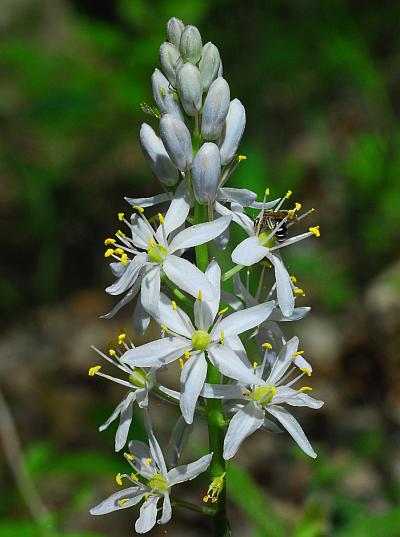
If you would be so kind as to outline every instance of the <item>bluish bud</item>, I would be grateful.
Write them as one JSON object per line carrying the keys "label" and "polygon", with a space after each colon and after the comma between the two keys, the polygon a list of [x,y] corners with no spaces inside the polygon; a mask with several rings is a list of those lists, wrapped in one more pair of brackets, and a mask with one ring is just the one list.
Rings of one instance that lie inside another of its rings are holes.
{"label": "bluish bud", "polygon": [[228,84],[224,78],[220,77],[215,80],[211,85],[205,100],[202,116],[201,133],[204,139],[209,140],[216,140],[220,135],[224,126],[230,104],[230,90]]}
{"label": "bluish bud", "polygon": [[198,202],[202,204],[206,204],[215,200],[221,174],[221,162],[219,150],[216,144],[212,143],[205,143],[200,148],[193,161],[191,170],[192,172],[192,183],[195,197]]}
{"label": "bluish bud", "polygon": [[162,70],[172,85],[176,87],[176,74],[177,68],[181,59],[179,52],[175,46],[171,43],[164,42],[160,47],[159,53]]}
{"label": "bluish bud", "polygon": [[195,64],[200,60],[202,49],[202,41],[200,33],[198,29],[195,26],[189,25],[185,27],[182,33],[180,41],[180,52],[183,59],[192,63]]}
{"label": "bluish bud", "polygon": [[201,109],[202,103],[202,92],[200,78],[200,72],[197,67],[190,63],[187,63],[180,67],[177,73],[177,88],[181,103],[186,113],[190,116],[195,116],[197,112]]}
{"label": "bluish bud", "polygon": [[220,61],[220,65],[219,66],[217,75],[218,77],[222,77],[223,75],[223,68],[222,61]]}
{"label": "bluish bud", "polygon": [[180,41],[182,33],[185,28],[185,26],[182,20],[175,17],[173,17],[168,20],[167,25],[167,37],[169,42],[171,43],[179,50],[180,45]]}
{"label": "bluish bud", "polygon": [[220,55],[217,47],[213,43],[209,42],[204,45],[202,50],[201,61],[200,59],[199,68],[201,77],[201,81],[203,92],[207,91],[211,84],[217,76],[220,64]]}
{"label": "bluish bud", "polygon": [[224,127],[222,134],[222,142],[220,146],[221,161],[223,165],[227,164],[235,155],[243,134],[246,122],[246,116],[244,107],[238,99],[234,99],[230,104]]}
{"label": "bluish bud", "polygon": [[152,170],[160,181],[167,186],[172,186],[176,184],[179,178],[178,170],[174,165],[165,149],[163,142],[149,125],[144,123],[141,127],[140,132],[140,141],[144,155]]}
{"label": "bluish bud", "polygon": [[152,87],[154,99],[159,109],[163,114],[168,113],[179,119],[184,120],[184,116],[179,103],[174,97],[174,92],[171,88],[169,82],[159,69],[155,69],[151,77]]}
{"label": "bluish bud", "polygon": [[172,161],[179,170],[184,171],[190,166],[193,158],[193,151],[190,133],[188,129],[184,123],[168,113],[162,116],[160,123],[160,135],[166,149]]}

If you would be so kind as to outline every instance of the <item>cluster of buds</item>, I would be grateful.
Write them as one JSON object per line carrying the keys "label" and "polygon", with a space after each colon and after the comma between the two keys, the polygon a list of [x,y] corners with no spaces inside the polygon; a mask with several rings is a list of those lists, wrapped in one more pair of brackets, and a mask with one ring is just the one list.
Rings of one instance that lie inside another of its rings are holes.
{"label": "cluster of buds", "polygon": [[[210,467],[211,481],[203,500],[210,505],[194,508],[213,515],[220,501],[225,501],[224,485],[229,476],[224,462],[233,458],[246,438],[260,429],[276,432],[285,429],[304,452],[314,458],[316,454],[300,425],[285,406],[319,408],[324,404],[309,395],[311,386],[297,386],[301,379],[312,376],[312,366],[299,348],[297,336],[287,340],[281,328],[285,323],[302,319],[311,309],[295,303],[304,294],[295,277],[289,274],[281,256],[281,249],[310,237],[320,235],[318,225],[296,236],[288,232],[313,210],[301,214],[301,204],[296,202],[291,208],[283,208],[293,192],[267,202],[268,188],[259,202],[257,194],[245,188],[229,188],[224,185],[239,163],[247,158],[237,153],[246,123],[245,109],[238,99],[231,100],[229,85],[222,76],[222,65],[218,49],[211,41],[203,46],[199,30],[173,17],[167,24],[167,41],[160,46],[160,70],[156,68],[151,78],[155,106],[142,105],[143,110],[159,120],[159,134],[148,124],[141,125],[140,138],[145,157],[164,191],[149,198],[125,198],[133,209],[130,215],[118,212],[119,230],[105,241],[105,256],[116,279],[106,290],[110,295],[122,297],[105,318],[110,318],[135,299],[134,330],[144,335],[152,318],[159,328],[159,338],[137,347],[125,332],[121,332],[106,353],[94,347],[98,355],[119,370],[118,377],[103,372],[101,365],[91,366],[89,376],[105,378],[125,387],[127,392],[100,430],[119,419],[115,440],[116,452],[129,445],[125,458],[135,473],[117,475],[117,485],[127,480],[131,486],[112,495],[90,511],[96,516],[142,503],[135,528],[138,533],[148,532],[157,523],[158,503],[162,501],[161,525],[171,518],[171,487],[195,477]],[[173,403],[182,412],[172,432],[166,459],[154,435],[150,414],[152,396]],[[211,452],[194,462],[177,466],[197,415],[208,418]],[[236,224],[249,236],[237,244],[231,244],[230,269],[223,274],[216,259],[209,259],[207,243],[215,240],[224,250],[230,241],[229,230]],[[149,444],[128,440],[135,405],[143,413]],[[160,383],[158,373],[176,361],[180,366],[179,392]],[[146,217],[146,208],[168,203],[167,211]],[[258,282],[251,282],[250,268],[260,266]],[[193,247],[196,252],[196,265],[184,257]],[[269,268],[272,281],[269,289],[265,282]],[[247,266],[245,285],[240,274]],[[234,285],[227,289],[224,283],[231,279]]]}

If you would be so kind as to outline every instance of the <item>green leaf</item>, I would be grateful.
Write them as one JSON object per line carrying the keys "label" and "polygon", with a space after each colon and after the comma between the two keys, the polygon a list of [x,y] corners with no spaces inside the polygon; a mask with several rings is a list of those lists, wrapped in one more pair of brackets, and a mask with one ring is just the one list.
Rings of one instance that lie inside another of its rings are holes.
{"label": "green leaf", "polygon": [[351,523],[343,530],[337,533],[336,537],[398,537],[400,534],[400,508],[393,508],[385,513],[371,517],[364,517]]}

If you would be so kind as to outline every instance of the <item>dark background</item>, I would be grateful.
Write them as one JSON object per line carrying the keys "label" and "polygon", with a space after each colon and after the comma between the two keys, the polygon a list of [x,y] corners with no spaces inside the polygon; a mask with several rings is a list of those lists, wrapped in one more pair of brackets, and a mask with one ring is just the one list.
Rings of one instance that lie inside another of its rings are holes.
{"label": "dark background", "polygon": [[[100,435],[96,430],[124,393],[116,386],[86,376],[95,358],[89,348],[92,343],[105,347],[121,327],[131,328],[129,307],[110,323],[97,318],[113,305],[102,289],[112,281],[103,257],[103,240],[118,228],[117,212],[126,209],[123,196],[145,196],[160,190],[144,161],[138,142],[138,128],[147,118],[139,108],[142,101],[152,102],[149,77],[156,65],[167,19],[173,15],[199,27],[204,42],[211,40],[219,47],[232,95],[245,103],[248,122],[240,151],[248,157],[234,176],[233,183],[262,193],[268,185],[274,198],[291,189],[304,208],[316,207],[309,225],[320,224],[322,236],[284,252],[284,258],[307,295],[300,304],[314,306],[310,316],[295,327],[304,348],[315,366],[312,382],[315,396],[327,402],[321,411],[296,412],[320,456],[316,461],[306,460],[287,435],[254,435],[237,457],[242,469],[233,465],[229,472],[233,534],[242,537],[399,536],[400,424],[400,314],[400,129],[398,119],[400,104],[399,2],[324,0],[269,1],[133,0],[2,0],[0,7],[0,136],[0,233],[1,255],[0,292],[0,385],[13,421],[2,401],[0,414],[1,432],[7,455],[1,459],[0,537],[54,535],[120,537],[134,534],[135,513],[131,510],[99,518],[89,517],[87,509],[115,489],[114,474],[125,469],[121,456],[113,453],[113,430]],[[209,533],[208,521],[176,508],[171,525],[154,528],[154,535],[199,536]],[[159,436],[165,441],[177,412],[157,403],[154,417]],[[33,479],[51,515],[47,523],[32,523],[31,510],[40,518],[43,513],[33,491],[20,491]],[[199,503],[208,483],[200,479],[181,494]],[[26,462],[19,469],[13,431],[16,427]],[[194,455],[206,438],[200,426],[187,456]],[[134,430],[142,435],[139,417]]]}

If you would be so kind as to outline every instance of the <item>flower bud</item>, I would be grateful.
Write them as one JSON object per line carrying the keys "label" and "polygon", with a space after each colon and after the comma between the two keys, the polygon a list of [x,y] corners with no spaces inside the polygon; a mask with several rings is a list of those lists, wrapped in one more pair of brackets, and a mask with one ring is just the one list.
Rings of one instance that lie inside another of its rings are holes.
{"label": "flower bud", "polygon": [[168,81],[159,69],[155,69],[151,77],[152,87],[154,99],[159,109],[163,114],[168,113],[179,119],[184,120],[183,113],[179,104],[174,97],[174,93],[171,89]]}
{"label": "flower bud", "polygon": [[201,109],[202,103],[202,92],[200,78],[200,72],[197,67],[190,63],[187,63],[180,67],[177,73],[177,88],[183,108],[189,116],[195,116],[197,112]]}
{"label": "flower bud", "polygon": [[183,21],[175,17],[173,17],[168,20],[167,25],[167,33],[168,41],[171,43],[179,50],[181,36],[183,31],[185,28]]}
{"label": "flower bud", "polygon": [[149,125],[144,123],[141,127],[140,132],[140,141],[144,155],[152,170],[160,181],[167,186],[172,186],[177,183],[179,178],[177,170],[166,151],[163,142]]}
{"label": "flower bud", "polygon": [[161,66],[163,72],[167,77],[173,86],[176,86],[176,71],[178,66],[181,59],[179,52],[173,44],[171,43],[164,42],[160,47],[159,53]]}
{"label": "flower bud", "polygon": [[225,79],[219,76],[211,85],[205,100],[202,116],[201,134],[205,140],[216,140],[221,134],[230,105],[230,91],[229,86]]}
{"label": "flower bud", "polygon": [[192,63],[195,64],[200,60],[202,49],[202,41],[200,33],[198,29],[195,26],[189,25],[185,27],[182,33],[180,41],[180,52],[183,59]]}
{"label": "flower bud", "polygon": [[214,201],[220,180],[221,170],[221,162],[219,150],[216,144],[212,143],[204,143],[201,147],[195,157],[191,168],[192,174],[192,181],[195,198],[199,203],[206,204],[210,201]]}
{"label": "flower bud", "polygon": [[226,164],[234,157],[243,134],[246,122],[246,117],[245,110],[242,104],[237,98],[231,101],[225,123],[225,126],[222,133],[222,143],[220,146],[221,159],[222,165]]}
{"label": "flower bud", "polygon": [[162,115],[160,122],[160,134],[165,147],[171,159],[177,168],[182,171],[185,171],[192,161],[193,157],[193,152],[190,132],[184,123],[169,114]]}
{"label": "flower bud", "polygon": [[199,64],[199,68],[201,77],[201,81],[203,92],[207,91],[211,84],[217,76],[220,64],[220,55],[217,47],[213,43],[209,42],[203,46],[201,59]]}
{"label": "flower bud", "polygon": [[223,67],[222,62],[221,60],[219,66],[218,70],[217,77],[222,77],[223,75]]}

